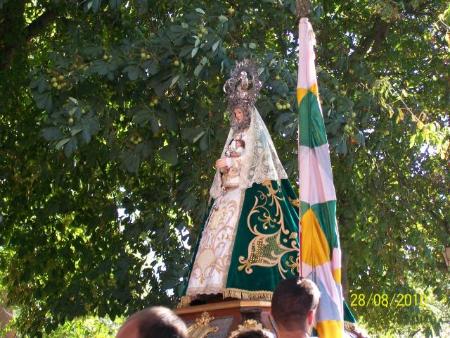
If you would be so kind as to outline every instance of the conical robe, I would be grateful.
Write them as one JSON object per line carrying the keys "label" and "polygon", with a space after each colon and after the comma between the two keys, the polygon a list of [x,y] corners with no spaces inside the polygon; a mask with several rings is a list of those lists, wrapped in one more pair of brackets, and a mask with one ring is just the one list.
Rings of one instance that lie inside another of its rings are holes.
{"label": "conical robe", "polygon": [[279,159],[268,131],[256,108],[252,106],[250,127],[238,134],[231,129],[221,157],[226,158],[227,151],[239,138],[245,142],[245,150],[237,157],[228,158],[229,170],[224,174],[217,172],[210,192],[212,203],[195,250],[185,295],[182,299],[183,305],[203,295],[220,294],[228,298],[270,300],[273,291],[281,279],[298,276],[299,255],[298,200],[288,181],[286,173]]}

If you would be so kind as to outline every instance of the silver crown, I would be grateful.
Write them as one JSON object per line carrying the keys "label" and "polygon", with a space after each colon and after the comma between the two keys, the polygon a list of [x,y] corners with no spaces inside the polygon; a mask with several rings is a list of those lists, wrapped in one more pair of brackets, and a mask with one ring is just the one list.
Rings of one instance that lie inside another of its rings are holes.
{"label": "silver crown", "polygon": [[228,107],[231,111],[236,107],[241,107],[246,110],[256,103],[259,92],[262,87],[262,83],[259,79],[258,69],[253,61],[249,59],[245,59],[242,61],[236,63],[235,67],[232,71],[229,79],[224,83],[223,89],[228,98]]}

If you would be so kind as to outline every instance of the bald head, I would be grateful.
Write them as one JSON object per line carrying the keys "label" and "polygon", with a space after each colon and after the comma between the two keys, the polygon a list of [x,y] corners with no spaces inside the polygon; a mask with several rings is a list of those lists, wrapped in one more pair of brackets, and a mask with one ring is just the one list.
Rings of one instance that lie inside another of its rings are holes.
{"label": "bald head", "polygon": [[129,317],[119,330],[117,334],[116,338],[187,338],[187,328],[183,321],[173,312],[169,309],[164,307],[151,307],[138,312]]}

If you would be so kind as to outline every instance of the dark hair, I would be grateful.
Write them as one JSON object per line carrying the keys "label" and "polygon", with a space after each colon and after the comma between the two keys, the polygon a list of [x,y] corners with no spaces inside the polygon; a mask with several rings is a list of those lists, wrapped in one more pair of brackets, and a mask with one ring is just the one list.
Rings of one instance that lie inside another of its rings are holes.
{"label": "dark hair", "polygon": [[303,278],[283,279],[278,285],[273,294],[271,306],[272,315],[277,325],[289,331],[292,331],[300,329],[304,330],[307,316],[310,311],[318,307],[320,293],[316,285],[313,281]]}
{"label": "dark hair", "polygon": [[270,338],[262,330],[258,329],[252,329],[240,333],[233,337],[236,338]]}
{"label": "dark hair", "polygon": [[139,338],[187,338],[187,329],[184,323],[174,312],[167,308],[163,307],[151,307],[138,312],[132,315],[127,321],[128,322],[135,321],[138,328]]}

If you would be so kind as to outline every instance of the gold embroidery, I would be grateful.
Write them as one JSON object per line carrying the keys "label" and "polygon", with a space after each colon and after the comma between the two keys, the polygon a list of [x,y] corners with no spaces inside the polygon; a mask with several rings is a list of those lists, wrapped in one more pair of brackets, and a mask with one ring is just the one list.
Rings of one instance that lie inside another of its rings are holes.
{"label": "gold embroidery", "polygon": [[237,337],[240,333],[243,333],[248,331],[257,330],[263,331],[264,329],[261,323],[253,319],[251,319],[244,321],[243,324],[238,325],[238,329],[234,331],[230,334],[229,338],[233,338]]}
{"label": "gold embroidery", "polygon": [[200,317],[196,318],[195,323],[188,328],[188,336],[194,338],[202,338],[207,337],[210,333],[214,333],[218,331],[219,329],[218,327],[209,325],[211,324],[211,322],[215,319],[207,312],[203,312]]}
{"label": "gold embroidery", "polygon": [[298,198],[297,199],[293,199],[289,197],[289,200],[292,205],[298,208],[300,207],[300,202]]}
{"label": "gold embroidery", "polygon": [[271,291],[262,291],[264,290],[256,291],[252,291],[234,288],[227,288],[223,290],[223,298],[233,298],[245,300],[252,300],[271,301],[273,292]]}
{"label": "gold embroidery", "polygon": [[197,254],[196,261],[191,274],[192,278],[196,278],[201,285],[205,285],[205,281],[209,280],[214,273],[224,274],[228,268],[231,252],[223,249],[228,246],[225,244],[231,241],[234,228],[230,221],[238,210],[236,201],[232,200],[227,202],[217,210],[213,210],[206,228],[203,235],[202,244]]}
{"label": "gold embroidery", "polygon": [[227,277],[229,272],[232,252],[237,230],[237,225],[240,215],[245,192],[238,189],[226,192],[224,195],[219,197],[217,208],[211,210],[209,218],[206,221],[202,236],[192,269],[186,294],[190,298],[182,299],[182,305],[188,304],[192,300],[199,294],[214,294],[221,293],[226,286]]}
{"label": "gold embroidery", "polygon": [[[254,300],[270,302],[272,298],[273,292],[271,291],[266,291],[262,290],[258,291],[252,291],[234,288],[225,288],[216,292],[222,294],[223,299],[230,298],[245,300]],[[177,308],[188,307],[194,298],[190,296],[182,296],[179,303],[178,302]],[[267,305],[270,306],[270,303]]]}
{"label": "gold embroidery", "polygon": [[[288,258],[287,262],[283,262],[283,257],[288,253],[299,250],[297,238],[297,234],[288,230],[285,226],[283,211],[280,202],[284,201],[284,197],[280,194],[281,190],[280,186],[276,189],[273,188],[271,181],[266,181],[262,183],[267,189],[267,193],[260,192],[255,198],[255,202],[247,218],[247,225],[250,231],[255,237],[250,242],[248,248],[248,254],[247,258],[240,256],[238,261],[242,264],[238,266],[239,271],[245,270],[247,274],[253,273],[253,266],[271,267],[277,266],[282,277],[286,278],[285,274],[290,270],[293,272],[298,268],[298,257],[296,261],[292,256]],[[275,214],[268,209],[270,207],[275,207]],[[258,222],[252,222],[252,216],[257,218]],[[262,226],[262,230],[257,228]]]}

